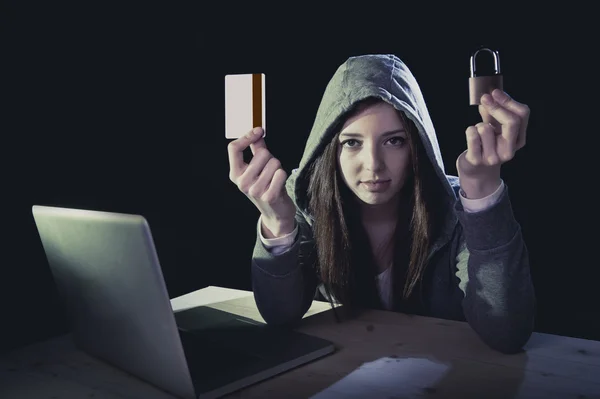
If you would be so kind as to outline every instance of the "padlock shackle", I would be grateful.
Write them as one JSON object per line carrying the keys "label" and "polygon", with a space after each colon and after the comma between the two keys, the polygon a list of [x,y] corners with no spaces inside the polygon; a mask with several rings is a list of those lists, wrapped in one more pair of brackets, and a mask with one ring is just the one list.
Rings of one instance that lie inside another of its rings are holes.
{"label": "padlock shackle", "polygon": [[470,61],[470,73],[472,77],[474,77],[476,72],[475,63],[475,59],[477,55],[480,51],[486,51],[491,53],[494,58],[495,71],[497,75],[501,73],[499,55],[497,51],[494,51],[488,48],[480,48],[471,56]]}

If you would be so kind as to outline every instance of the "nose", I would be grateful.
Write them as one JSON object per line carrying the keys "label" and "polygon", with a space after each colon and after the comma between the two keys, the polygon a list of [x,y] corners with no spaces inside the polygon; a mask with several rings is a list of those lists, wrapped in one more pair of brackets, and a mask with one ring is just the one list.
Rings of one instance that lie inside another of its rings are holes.
{"label": "nose", "polygon": [[377,171],[383,169],[383,160],[378,147],[375,145],[365,148],[365,150],[363,153],[363,165],[366,170],[373,171]]}

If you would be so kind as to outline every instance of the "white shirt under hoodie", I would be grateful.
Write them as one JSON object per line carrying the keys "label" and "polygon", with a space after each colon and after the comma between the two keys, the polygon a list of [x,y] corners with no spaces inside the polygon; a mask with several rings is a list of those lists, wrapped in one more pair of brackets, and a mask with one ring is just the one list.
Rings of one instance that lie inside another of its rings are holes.
{"label": "white shirt under hoodie", "polygon": [[[292,232],[283,236],[271,239],[267,239],[262,235],[261,222],[261,217],[258,218],[258,233],[265,248],[275,255],[281,254],[290,248],[293,243],[298,232],[297,225]],[[482,211],[494,205],[500,197],[504,188],[504,183],[502,180],[500,185],[496,191],[488,196],[480,199],[466,199],[459,191],[459,198],[466,212],[473,213]],[[377,282],[379,294],[385,308],[391,310],[391,292],[390,269],[389,267],[377,276]]]}

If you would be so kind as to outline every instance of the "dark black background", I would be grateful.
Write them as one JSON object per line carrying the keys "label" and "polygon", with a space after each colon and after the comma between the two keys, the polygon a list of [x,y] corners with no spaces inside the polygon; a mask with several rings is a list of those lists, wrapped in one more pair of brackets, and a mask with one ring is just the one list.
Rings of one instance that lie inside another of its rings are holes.
{"label": "dark black background", "polygon": [[19,346],[64,332],[67,328],[62,308],[30,213],[33,203],[143,214],[151,226],[171,298],[210,285],[250,289],[250,259],[255,239],[258,212],[228,178],[227,142],[224,136],[224,75],[232,73],[265,72],[267,80],[267,144],[289,173],[299,161],[323,91],[334,70],[350,56],[367,53],[395,53],[407,63],[419,81],[436,128],[448,173],[456,174],[455,159],[465,148],[464,129],[478,122],[476,109],[468,105],[469,56],[480,44],[499,50],[506,92],[532,108],[527,144],[502,171],[530,252],[531,267],[539,303],[536,331],[600,339],[598,277],[595,145],[598,132],[595,43],[588,10],[513,8],[495,3],[465,9],[430,7],[409,10],[402,1],[380,5],[360,3],[324,13],[320,8],[247,10],[231,4],[219,7],[178,2],[65,3],[4,1],[0,12],[2,35],[1,187],[0,328],[3,349]]}

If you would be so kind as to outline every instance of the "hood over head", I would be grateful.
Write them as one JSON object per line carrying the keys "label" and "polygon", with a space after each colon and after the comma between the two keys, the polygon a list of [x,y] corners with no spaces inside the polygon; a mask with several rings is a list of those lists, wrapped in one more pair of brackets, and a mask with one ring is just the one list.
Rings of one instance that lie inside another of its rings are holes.
{"label": "hood over head", "polygon": [[322,152],[327,143],[331,141],[336,133],[334,130],[346,113],[352,109],[355,103],[368,97],[378,97],[406,114],[415,124],[430,160],[450,199],[454,200],[456,196],[446,176],[443,162],[435,130],[420,88],[415,78],[405,63],[393,54],[368,54],[349,58],[338,67],[326,88],[320,104],[298,168],[293,170],[286,183],[286,189],[300,211],[308,217],[308,208],[307,189],[310,176],[308,175],[311,164]]}

